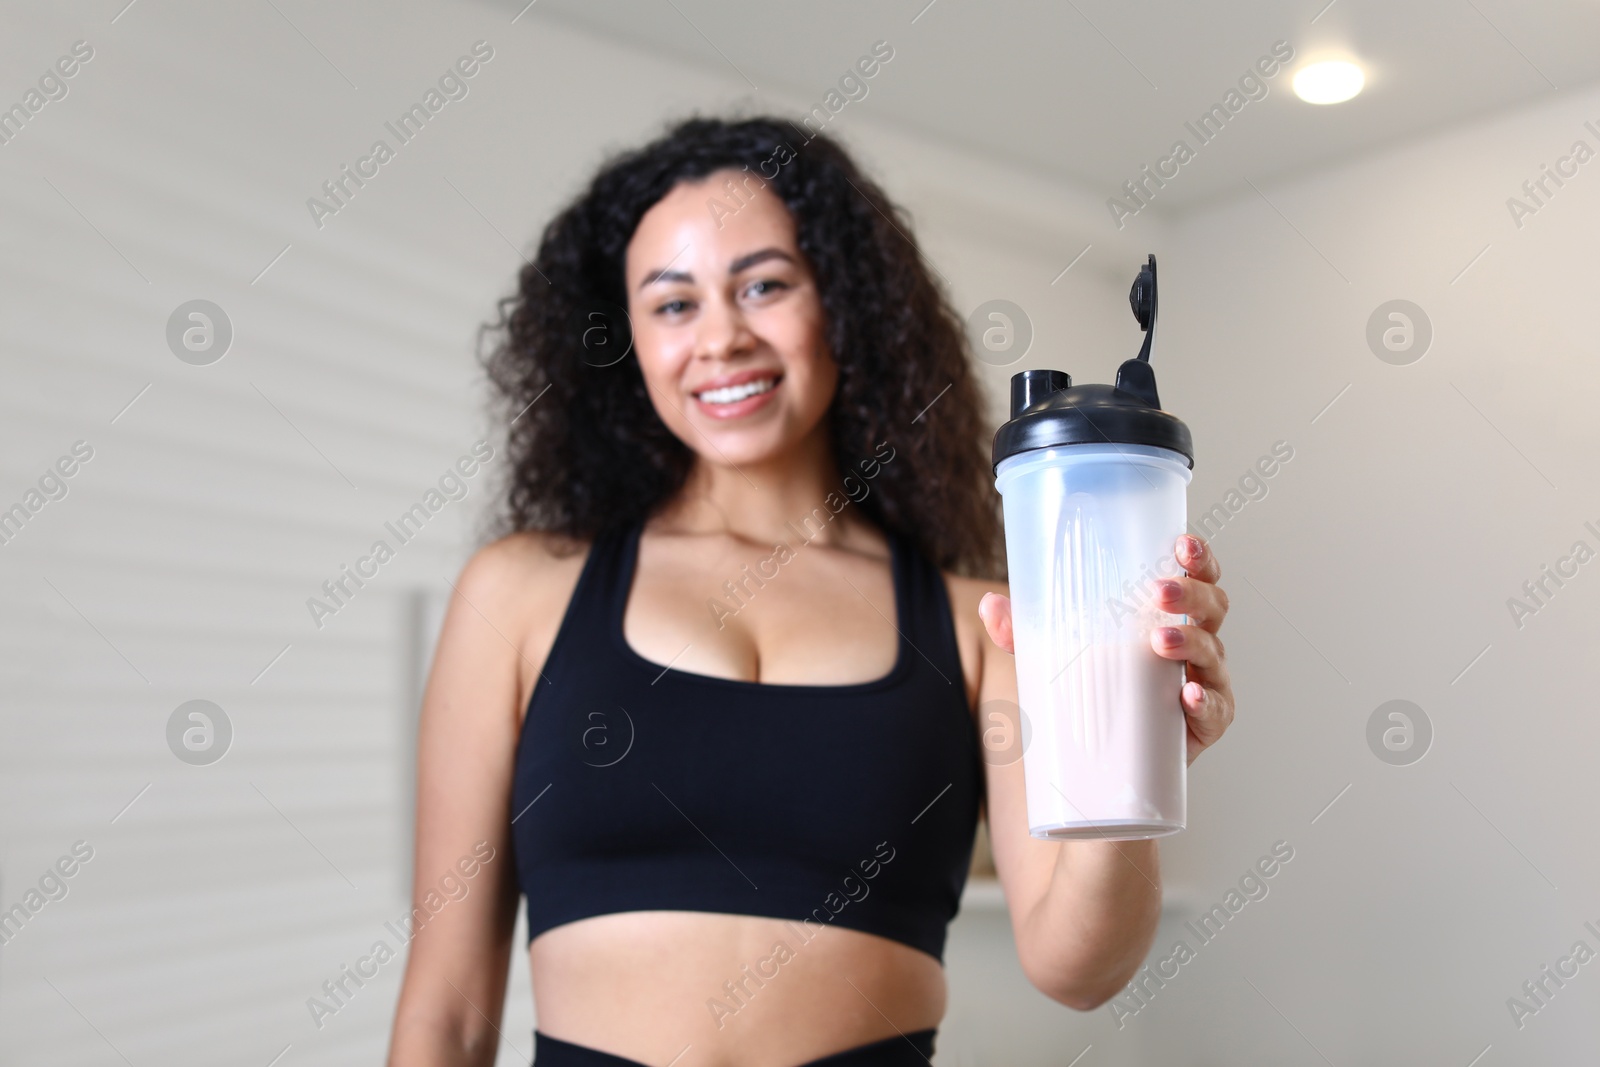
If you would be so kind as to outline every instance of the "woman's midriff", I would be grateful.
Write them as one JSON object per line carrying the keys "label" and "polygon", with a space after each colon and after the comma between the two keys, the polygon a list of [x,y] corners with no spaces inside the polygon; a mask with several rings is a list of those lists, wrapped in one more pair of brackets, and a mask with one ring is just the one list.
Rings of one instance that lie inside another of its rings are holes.
{"label": "woman's midriff", "polygon": [[533,940],[529,953],[538,1029],[550,1036],[650,1064],[678,1067],[787,1067],[890,1036],[937,1027],[946,1009],[944,968],[932,956],[899,942],[854,930],[758,917],[712,913],[655,911],[608,914],[558,926]]}

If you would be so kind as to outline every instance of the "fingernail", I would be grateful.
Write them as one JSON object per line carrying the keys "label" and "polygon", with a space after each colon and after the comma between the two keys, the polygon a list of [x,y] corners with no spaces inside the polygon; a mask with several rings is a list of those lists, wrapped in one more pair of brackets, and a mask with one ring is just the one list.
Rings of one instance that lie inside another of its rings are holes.
{"label": "fingernail", "polygon": [[1161,599],[1171,601],[1177,600],[1181,593],[1181,585],[1175,580],[1166,579],[1158,581],[1158,594]]}
{"label": "fingernail", "polygon": [[1185,546],[1187,553],[1193,558],[1197,560],[1203,555],[1203,545],[1198,539],[1190,535],[1185,535]]}
{"label": "fingernail", "polygon": [[1168,647],[1175,647],[1183,642],[1183,635],[1180,629],[1173,627],[1165,627],[1159,631],[1161,639]]}

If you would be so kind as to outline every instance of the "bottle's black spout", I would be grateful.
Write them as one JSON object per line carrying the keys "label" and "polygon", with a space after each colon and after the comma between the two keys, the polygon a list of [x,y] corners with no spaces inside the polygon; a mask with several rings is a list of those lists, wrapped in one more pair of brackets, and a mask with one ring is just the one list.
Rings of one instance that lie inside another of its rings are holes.
{"label": "bottle's black spout", "polygon": [[1014,374],[1011,379],[1010,418],[1016,418],[1022,411],[1057,391],[1071,387],[1071,379],[1068,373],[1052,369],[1030,369]]}

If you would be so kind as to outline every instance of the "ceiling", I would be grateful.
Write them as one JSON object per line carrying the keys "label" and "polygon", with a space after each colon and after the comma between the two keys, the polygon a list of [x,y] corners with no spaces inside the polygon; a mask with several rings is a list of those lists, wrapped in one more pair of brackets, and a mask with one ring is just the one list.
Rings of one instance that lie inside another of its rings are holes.
{"label": "ceiling", "polygon": [[[1174,213],[1261,184],[1600,78],[1600,5],[1586,0],[1322,0],[1291,4],[1254,0],[1202,5],[1181,0],[1013,0],[1002,5],[971,0],[820,0],[783,6],[726,0],[538,0],[518,21],[552,19],[731,77],[750,99],[784,113],[798,101],[820,102],[849,66],[881,39],[893,47],[893,57],[867,85],[869,95],[848,105],[856,115],[921,134],[1108,198],[1183,138],[1196,153],[1154,197],[1157,212]],[[1348,103],[1319,108],[1293,97],[1286,72],[1267,80],[1265,97],[1245,102],[1215,139],[1203,145],[1183,124],[1197,120],[1281,39],[1293,48],[1292,68],[1323,56],[1359,58],[1368,71],[1367,89]],[[497,0],[502,7],[522,9],[528,0]]]}

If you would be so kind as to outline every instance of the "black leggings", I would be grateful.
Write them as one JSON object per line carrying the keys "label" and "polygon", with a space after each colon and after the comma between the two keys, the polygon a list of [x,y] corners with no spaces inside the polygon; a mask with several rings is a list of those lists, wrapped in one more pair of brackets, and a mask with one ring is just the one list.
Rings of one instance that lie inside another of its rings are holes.
{"label": "black leggings", "polygon": [[[851,1048],[809,1062],[796,1067],[922,1067],[932,1060],[936,1030],[926,1029],[903,1035],[898,1035]],[[648,1067],[637,1061],[599,1050],[554,1038],[534,1029],[535,1048],[533,1064],[537,1067]]]}

